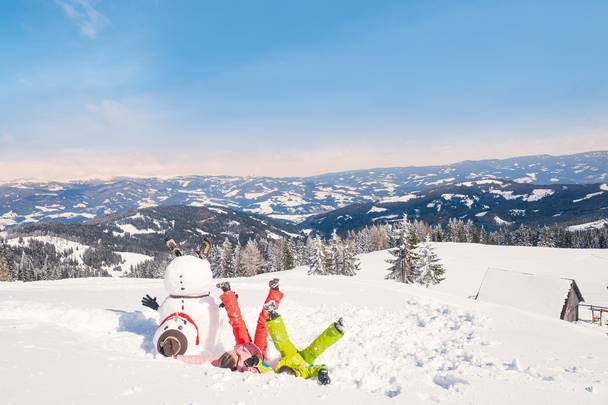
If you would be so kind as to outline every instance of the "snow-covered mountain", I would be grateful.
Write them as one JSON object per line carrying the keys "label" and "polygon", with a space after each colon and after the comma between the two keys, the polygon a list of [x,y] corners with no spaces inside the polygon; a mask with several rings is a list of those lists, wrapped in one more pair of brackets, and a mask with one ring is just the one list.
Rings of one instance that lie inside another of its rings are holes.
{"label": "snow-covered mountain", "polygon": [[308,177],[274,178],[268,177],[190,176],[163,180],[155,178],[144,179],[122,178],[109,181],[52,182],[37,182],[19,181],[0,184],[0,228],[18,224],[54,221],[69,222],[80,222],[131,209],[168,205],[217,206],[299,222],[312,215],[326,212],[352,204],[384,200],[399,201],[411,193],[465,182],[496,178],[527,184],[578,184],[603,183],[608,180],[608,151],[561,156],[540,155],[499,160],[468,161],[440,166],[389,168],[351,171]]}
{"label": "snow-covered mountain", "polygon": [[330,236],[334,229],[340,234],[372,224],[398,221],[406,215],[410,220],[419,219],[431,224],[441,223],[445,225],[450,218],[470,219],[478,226],[482,225],[488,230],[495,230],[501,228],[515,228],[522,224],[530,226],[565,224],[597,223],[599,227],[604,225],[603,219],[608,218],[608,186],[604,184],[567,184],[539,185],[511,182],[500,180],[488,179],[479,181],[469,181],[428,190],[413,192],[398,198],[388,198],[372,202],[351,205],[326,213],[310,217],[299,225],[304,229],[312,229],[326,236]]}

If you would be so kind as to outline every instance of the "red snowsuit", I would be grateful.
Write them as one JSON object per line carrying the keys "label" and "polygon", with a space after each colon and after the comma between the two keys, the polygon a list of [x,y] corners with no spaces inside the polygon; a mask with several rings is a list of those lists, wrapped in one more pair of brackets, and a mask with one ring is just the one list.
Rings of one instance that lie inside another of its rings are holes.
{"label": "red snowsuit", "polygon": [[[235,340],[235,346],[240,345],[252,344],[252,340],[246,325],[242,317],[236,294],[232,291],[227,291],[220,296],[220,299],[224,305],[229,319],[229,322],[232,327]],[[263,359],[266,359],[268,340],[268,332],[265,323],[268,318],[267,312],[263,308],[258,317],[253,343],[260,351],[263,355]],[[270,301],[274,301],[278,307],[280,302],[283,297],[283,293],[271,288],[265,301],[265,304]]]}
{"label": "red snowsuit", "polygon": [[[243,362],[250,357],[256,355],[263,361],[267,358],[268,335],[268,331],[266,327],[267,313],[262,309],[258,318],[253,343],[242,316],[236,295],[233,291],[227,291],[220,296],[220,299],[224,305],[232,328],[235,340],[235,345],[233,351],[237,356],[238,359],[236,369],[239,371],[247,371],[259,373],[259,369],[255,367],[246,367]],[[181,355],[176,357],[186,363],[197,364],[202,364],[210,362],[215,366],[219,366],[218,360],[206,353],[198,355],[185,356]],[[264,303],[267,303],[272,300],[278,306],[284,294],[271,288]]]}

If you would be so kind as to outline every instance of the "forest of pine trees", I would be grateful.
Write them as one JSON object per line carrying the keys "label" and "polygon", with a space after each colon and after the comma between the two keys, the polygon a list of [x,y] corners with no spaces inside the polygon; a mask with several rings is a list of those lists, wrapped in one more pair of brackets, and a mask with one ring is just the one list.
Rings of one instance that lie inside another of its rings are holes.
{"label": "forest of pine trees", "polygon": [[[335,233],[328,240],[312,234],[305,238],[275,239],[255,238],[242,245],[226,238],[214,247],[210,259],[213,273],[216,278],[240,277],[292,269],[298,266],[309,266],[309,274],[322,275],[355,275],[359,268],[358,254],[390,249],[392,254],[389,278],[408,283],[416,282],[427,286],[442,281],[442,269],[428,242],[447,242],[550,247],[561,248],[608,248],[608,227],[572,232],[562,227],[525,227],[489,232],[470,221],[452,219],[445,225],[430,225],[416,220],[373,225],[341,236]],[[112,269],[121,263],[121,257],[110,250],[102,247],[91,248],[81,253],[82,261],[73,260],[73,251],[58,252],[53,245],[32,239],[10,246],[0,239],[0,281],[20,280],[28,281],[97,276],[108,276],[106,269]],[[161,278],[170,256],[164,252],[155,254],[153,259],[132,267],[124,276],[130,277]]]}
{"label": "forest of pine trees", "polygon": [[101,267],[111,267],[120,263],[120,256],[112,252],[101,249],[97,250],[87,249],[83,254],[83,263],[79,263],[69,257],[74,253],[70,250],[58,252],[53,244],[30,239],[27,243],[20,240],[18,246],[9,246],[0,239],[0,281],[11,281],[15,280],[24,281],[53,280],[68,278],[92,277],[109,276],[108,272]]}

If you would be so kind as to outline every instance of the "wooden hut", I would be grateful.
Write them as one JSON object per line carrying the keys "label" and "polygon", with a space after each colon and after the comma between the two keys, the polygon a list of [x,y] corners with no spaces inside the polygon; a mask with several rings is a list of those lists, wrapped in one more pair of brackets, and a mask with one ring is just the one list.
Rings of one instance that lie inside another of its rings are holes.
{"label": "wooden hut", "polygon": [[575,280],[571,279],[542,276],[533,274],[490,268],[486,272],[475,299],[513,307],[527,311],[554,317],[573,322],[579,320],[578,305],[584,300]]}

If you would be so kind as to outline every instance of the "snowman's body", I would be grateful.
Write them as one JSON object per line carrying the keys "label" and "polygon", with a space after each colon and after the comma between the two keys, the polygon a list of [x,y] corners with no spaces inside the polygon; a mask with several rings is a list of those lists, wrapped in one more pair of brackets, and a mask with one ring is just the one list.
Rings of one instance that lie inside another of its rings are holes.
{"label": "snowman's body", "polygon": [[[181,354],[197,354],[203,351],[213,351],[218,342],[220,326],[220,315],[219,308],[215,300],[209,293],[212,276],[209,261],[193,256],[179,256],[172,260],[167,267],[165,273],[164,283],[168,296],[158,309],[160,319],[158,328],[152,340],[159,353],[166,355]],[[171,350],[164,345],[174,346]]]}

